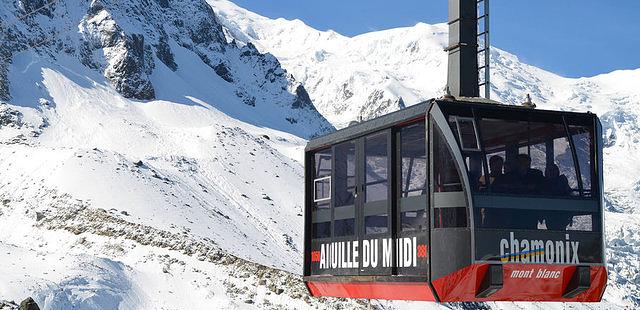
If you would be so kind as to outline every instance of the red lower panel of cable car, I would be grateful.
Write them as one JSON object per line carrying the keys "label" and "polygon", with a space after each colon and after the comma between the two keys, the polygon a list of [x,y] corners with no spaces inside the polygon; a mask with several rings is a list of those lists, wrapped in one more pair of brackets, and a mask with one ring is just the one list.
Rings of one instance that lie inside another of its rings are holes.
{"label": "red lower panel of cable car", "polygon": [[[474,264],[432,282],[437,298],[427,282],[353,282],[349,283],[339,282],[317,281],[310,280],[306,282],[310,292],[314,296],[328,296],[350,298],[431,301],[451,302],[462,301],[549,301],[572,302],[597,302],[601,300],[607,279],[605,266],[546,265],[518,264],[490,265],[486,264]],[[499,272],[495,273],[492,268],[500,268]],[[500,279],[494,279],[498,273]]]}
{"label": "red lower panel of cable car", "polygon": [[385,282],[341,283],[331,282],[309,281],[307,285],[312,296],[327,296],[349,298],[380,299],[395,300],[436,301],[435,297],[432,292],[430,286],[425,282]]}
{"label": "red lower panel of cable car", "polygon": [[[433,281],[433,285],[440,300],[449,302],[460,301],[552,301],[575,302],[600,302],[606,283],[607,276],[605,266],[586,266],[556,265],[506,264],[502,265],[502,284],[485,297],[477,296],[483,291],[482,286],[491,265],[485,264],[474,264],[437,280]],[[586,271],[586,275],[579,280],[578,268]]]}

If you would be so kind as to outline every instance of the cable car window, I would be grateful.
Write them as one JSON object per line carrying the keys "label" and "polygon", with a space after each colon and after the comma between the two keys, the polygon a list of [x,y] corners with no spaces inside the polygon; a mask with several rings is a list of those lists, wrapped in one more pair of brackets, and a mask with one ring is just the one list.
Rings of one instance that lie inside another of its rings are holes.
{"label": "cable car window", "polygon": [[[495,119],[482,119],[480,125],[489,171],[488,175],[480,178],[480,186],[476,187],[472,186],[473,190],[507,194],[525,195],[564,196],[578,195],[578,185],[576,179],[575,167],[570,147],[563,124],[559,124]],[[475,178],[478,171],[470,168],[470,181]],[[489,180],[489,184],[484,180]]]}
{"label": "cable car window", "polygon": [[553,149],[554,164],[545,169],[545,177],[551,180],[545,189],[547,195],[565,196],[569,195],[574,196],[578,195],[578,185],[576,172],[570,144],[568,139],[565,135],[564,137],[555,138],[552,145]]}
{"label": "cable car window", "polygon": [[[480,186],[474,187],[472,178],[478,174],[470,160],[467,161],[471,186],[474,193],[487,194],[494,197],[485,199],[478,195],[474,200],[476,225],[483,228],[545,230],[565,231],[569,230],[592,231],[598,229],[598,211],[597,202],[576,200],[573,198],[590,197],[591,159],[592,150],[589,129],[581,127],[570,127],[572,137],[580,166],[580,172],[585,171],[582,191],[577,176],[576,165],[567,132],[561,117],[557,117],[548,123],[519,120],[484,118],[480,121],[479,132],[482,139],[482,147],[489,172],[479,179]],[[465,157],[472,158],[475,152],[462,152]],[[565,198],[561,200],[552,200],[555,198]],[[581,165],[584,160],[585,169]],[[497,199],[501,196],[506,198]]]}
{"label": "cable car window", "polygon": [[588,128],[575,126],[569,126],[570,133],[571,133],[579,165],[581,179],[585,196],[591,196],[591,155],[592,151],[591,134]]}
{"label": "cable car window", "polygon": [[365,194],[365,213],[364,217],[365,229],[365,234],[380,233],[384,233],[388,231],[388,182],[388,142],[389,136],[387,132],[373,135],[365,138],[365,182],[364,186]]}
{"label": "cable car window", "polygon": [[467,227],[467,211],[461,179],[452,154],[440,129],[434,125],[433,146],[433,167],[434,189],[434,228]]}
{"label": "cable car window", "polygon": [[477,132],[474,119],[469,117],[451,116],[449,119],[450,125],[463,150],[468,150],[479,151],[480,149]]}
{"label": "cable car window", "polygon": [[424,121],[400,128],[400,154],[401,162],[400,193],[401,197],[399,202],[400,208],[401,231],[405,231],[426,230],[427,218],[426,200],[427,190],[426,186],[427,174],[426,145],[425,138],[426,134]]}
{"label": "cable car window", "polygon": [[354,141],[351,141],[339,144],[334,147],[335,165],[334,169],[335,173],[334,216],[334,237],[347,236],[352,236],[355,232],[355,205],[356,183],[356,145]]}
{"label": "cable car window", "polygon": [[388,171],[387,136],[386,132],[368,137],[366,137],[365,144],[366,168],[365,199],[366,202],[371,202],[383,200],[387,200],[388,190],[387,173]]}
{"label": "cable car window", "polygon": [[313,225],[312,230],[312,238],[326,238],[331,236],[331,221],[330,198],[331,171],[332,165],[332,153],[330,148],[319,151],[314,154],[314,200],[312,214],[312,221]]}

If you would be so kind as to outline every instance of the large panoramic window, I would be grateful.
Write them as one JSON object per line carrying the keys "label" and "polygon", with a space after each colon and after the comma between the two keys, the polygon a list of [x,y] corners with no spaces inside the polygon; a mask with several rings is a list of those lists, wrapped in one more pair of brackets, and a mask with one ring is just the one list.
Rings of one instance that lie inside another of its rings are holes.
{"label": "large panoramic window", "polygon": [[599,212],[597,201],[592,201],[593,163],[593,129],[587,126],[578,126],[578,119],[567,120],[561,115],[538,115],[518,112],[498,119],[496,114],[485,111],[474,111],[477,135],[479,143],[478,149],[472,148],[473,137],[471,127],[467,125],[467,135],[460,134],[460,121],[470,119],[466,117],[449,116],[448,120],[463,158],[469,181],[469,187],[474,196],[474,221],[477,227],[488,228],[567,231],[565,230],[591,231],[599,229]]}
{"label": "large panoramic window", "polygon": [[564,125],[560,123],[547,123],[485,118],[481,120],[480,131],[483,137],[482,142],[486,154],[487,166],[489,171],[478,179],[476,173],[470,173],[470,179],[477,180],[478,186],[472,190],[506,194],[529,195],[573,196],[579,195],[579,189],[575,171],[575,165]]}

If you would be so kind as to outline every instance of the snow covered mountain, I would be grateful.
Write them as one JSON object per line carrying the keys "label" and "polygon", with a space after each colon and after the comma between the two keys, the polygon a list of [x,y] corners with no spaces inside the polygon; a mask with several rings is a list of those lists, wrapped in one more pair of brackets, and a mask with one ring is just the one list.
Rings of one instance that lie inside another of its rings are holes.
{"label": "snow covered mountain", "polygon": [[[446,26],[423,24],[347,38],[336,33],[316,31],[299,21],[270,20],[221,0],[17,0],[0,2],[0,133],[0,310],[31,295],[45,309],[77,308],[112,309],[255,308],[355,308],[363,302],[309,298],[300,281],[302,240],[302,150],[307,138],[342,126],[360,116],[370,118],[441,94],[446,74]],[[607,132],[606,166],[609,281],[605,304],[584,307],[635,307],[640,305],[640,260],[640,165],[635,159],[639,143],[640,69],[575,80],[566,79],[519,62],[516,57],[498,49],[493,53],[494,97],[516,104],[529,92],[542,107],[591,110],[602,116]],[[386,308],[442,308],[446,306],[404,302],[381,302],[372,306]],[[522,304],[502,303],[488,305],[494,308],[562,308],[562,304]]]}

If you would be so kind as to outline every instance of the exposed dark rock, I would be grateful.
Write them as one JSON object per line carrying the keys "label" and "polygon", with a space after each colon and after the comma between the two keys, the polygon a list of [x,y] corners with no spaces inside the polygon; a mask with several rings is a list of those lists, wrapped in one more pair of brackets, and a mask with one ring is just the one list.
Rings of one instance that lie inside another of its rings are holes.
{"label": "exposed dark rock", "polygon": [[9,89],[8,72],[7,65],[3,63],[0,63],[0,100],[8,101],[12,98],[10,96]]}
{"label": "exposed dark rock", "polygon": [[276,67],[268,69],[266,75],[265,74],[265,79],[272,83],[276,82],[278,78],[281,78],[285,76],[286,71],[280,67],[279,63],[278,61],[278,65]]}
{"label": "exposed dark rock", "polygon": [[16,110],[10,108],[5,105],[0,107],[0,128],[7,126],[9,127],[13,127],[20,128],[23,124],[22,120],[23,116],[22,113]]}
{"label": "exposed dark rock", "polygon": [[13,47],[9,44],[15,39],[13,35],[9,30],[5,28],[4,21],[0,20],[0,33],[2,36],[2,40],[0,40],[0,100],[8,101],[11,99],[9,90],[8,69],[12,55],[12,51]]}
{"label": "exposed dark rock", "polygon": [[256,99],[254,96],[250,96],[245,93],[242,91],[236,91],[235,93],[237,97],[242,99],[243,103],[253,107],[256,105]]}
{"label": "exposed dark rock", "polygon": [[199,12],[202,12],[194,22],[195,27],[189,29],[190,37],[195,44],[200,44],[207,43],[205,44],[217,43],[223,46],[226,42],[221,24],[217,22],[217,18],[212,8],[204,0],[195,4]]}
{"label": "exposed dark rock", "polygon": [[87,67],[93,69],[97,69],[100,67],[99,66],[95,61],[93,57],[93,51],[90,42],[86,41],[83,40],[80,45],[78,52],[78,55],[81,63]]}
{"label": "exposed dark rock", "polygon": [[302,84],[301,84],[296,88],[295,95],[296,93],[296,98],[291,107],[295,109],[296,109],[313,106],[313,104],[306,90]]}
{"label": "exposed dark rock", "polygon": [[343,99],[346,100],[350,99],[354,94],[350,89],[348,83],[344,83],[341,88],[341,91]]}
{"label": "exposed dark rock", "polygon": [[149,47],[144,44],[144,35],[133,34],[126,37],[123,46],[124,50],[122,54],[118,56],[114,64],[105,71],[105,76],[111,83],[117,91],[125,97],[143,100],[150,100],[155,98],[155,91],[148,75],[153,70],[153,60],[148,54],[152,53]]}
{"label": "exposed dark rock", "polygon": [[233,83],[234,81],[231,73],[227,66],[223,63],[222,62],[220,63],[214,67],[215,73],[221,77],[221,78],[230,83]]}
{"label": "exposed dark rock", "polygon": [[178,66],[175,62],[174,56],[168,43],[168,39],[165,33],[160,39],[159,43],[156,46],[156,56],[169,68],[173,71],[177,70]]}
{"label": "exposed dark rock", "polygon": [[242,49],[241,57],[258,56],[262,55],[257,49],[251,42],[250,42],[246,44]]}
{"label": "exposed dark rock", "polygon": [[93,1],[90,6],[87,12],[87,17],[92,17],[99,13],[101,11],[105,9],[100,1]]}
{"label": "exposed dark rock", "polygon": [[163,8],[168,8],[170,5],[170,0],[156,0],[157,3]]}
{"label": "exposed dark rock", "polygon": [[28,297],[28,298],[24,300],[20,303],[19,310],[40,310],[39,306],[37,304],[31,297]]}
{"label": "exposed dark rock", "polygon": [[19,305],[12,301],[0,300],[0,310],[13,310],[18,309]]}
{"label": "exposed dark rock", "polygon": [[53,17],[52,13],[52,9],[56,1],[44,0],[20,0],[21,4],[25,11],[25,14],[39,14],[44,15],[49,17]]}

